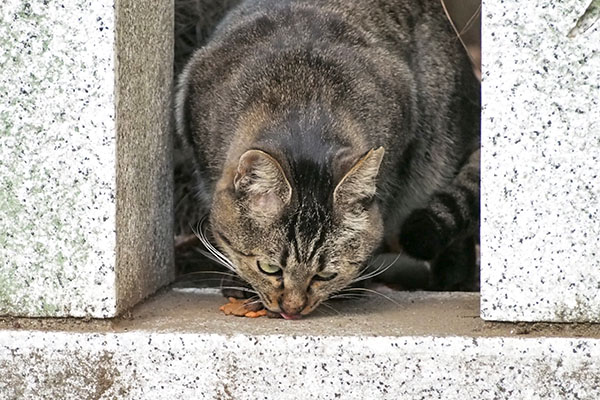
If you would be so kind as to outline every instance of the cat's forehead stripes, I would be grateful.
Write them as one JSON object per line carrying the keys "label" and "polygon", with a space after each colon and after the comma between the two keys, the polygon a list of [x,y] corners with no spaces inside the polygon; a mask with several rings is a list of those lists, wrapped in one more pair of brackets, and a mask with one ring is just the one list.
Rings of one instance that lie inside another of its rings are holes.
{"label": "cat's forehead stripes", "polygon": [[326,231],[329,224],[327,213],[324,207],[314,201],[306,201],[309,199],[304,199],[305,201],[300,203],[298,210],[291,215],[288,224],[288,233],[287,237],[289,245],[284,252],[287,255],[293,253],[296,263],[306,265],[312,264],[316,256],[320,254],[326,239]]}
{"label": "cat's forehead stripes", "polygon": [[312,248],[308,256],[308,259],[311,260],[313,259],[317,252],[322,246],[325,240],[325,230],[323,226],[324,225],[320,225],[319,230],[319,232],[316,240],[312,242]]}
{"label": "cat's forehead stripes", "polygon": [[282,269],[286,269],[287,265],[287,261],[289,256],[289,250],[287,246],[285,246],[282,251],[280,258],[279,265]]}

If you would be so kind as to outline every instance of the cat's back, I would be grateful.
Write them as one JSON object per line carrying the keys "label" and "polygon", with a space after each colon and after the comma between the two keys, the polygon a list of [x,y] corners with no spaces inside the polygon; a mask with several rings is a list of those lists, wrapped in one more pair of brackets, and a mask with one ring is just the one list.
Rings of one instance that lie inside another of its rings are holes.
{"label": "cat's back", "polygon": [[194,86],[207,95],[219,88],[232,89],[247,73],[260,74],[260,68],[268,62],[278,62],[295,51],[302,51],[324,57],[329,56],[337,57],[341,68],[347,67],[354,74],[353,68],[372,68],[376,74],[388,74],[384,78],[394,78],[395,69],[406,75],[418,73],[423,81],[437,81],[438,90],[453,90],[449,86],[456,80],[452,72],[469,68],[467,59],[443,12],[440,2],[428,0],[245,0],[227,14],[213,34],[207,45],[195,53],[183,74],[182,81],[194,80]]}
{"label": "cat's back", "polygon": [[[249,107],[258,103],[281,108],[300,107],[315,98],[324,106],[339,104],[356,118],[356,123],[361,125],[365,140],[373,147],[383,145],[391,152],[400,153],[409,136],[418,134],[432,146],[447,140],[434,132],[444,131],[465,137],[450,142],[470,142],[466,154],[477,144],[475,123],[465,134],[455,127],[444,127],[458,112],[457,98],[477,97],[478,88],[470,70],[469,62],[448,23],[439,2],[430,0],[246,0],[230,12],[217,28],[207,45],[195,53],[180,79],[177,103],[178,128],[190,143],[203,143],[196,153],[198,167],[218,172],[227,156],[223,150],[229,147],[239,126],[239,116],[247,113]],[[444,166],[431,165],[432,169],[444,170]],[[393,160],[388,158],[387,167],[392,168]],[[400,139],[400,128],[407,139]],[[458,160],[464,158],[463,154],[452,157]],[[457,149],[442,150],[456,153]]]}
{"label": "cat's back", "polygon": [[217,29],[213,37],[214,44],[233,36],[244,36],[250,40],[256,40],[262,36],[276,35],[294,29],[301,35],[292,38],[296,44],[305,43],[313,44],[330,40],[336,41],[344,39],[344,35],[351,31],[367,40],[369,45],[393,46],[408,45],[413,41],[415,34],[419,34],[423,40],[432,39],[436,42],[445,41],[439,34],[444,31],[451,42],[457,42],[446,21],[440,2],[428,0],[246,0],[230,12]]}
{"label": "cat's back", "polygon": [[[359,74],[367,70],[392,84],[394,79],[409,78],[416,70],[424,81],[437,82],[438,90],[453,90],[448,86],[455,80],[451,73],[453,65],[464,62],[458,43],[445,18],[439,2],[427,0],[245,0],[233,9],[219,25],[206,46],[195,53],[180,79],[180,97],[186,97],[186,84],[195,92],[192,101],[205,103],[195,105],[208,110],[217,107],[222,96],[219,92],[228,91],[230,96],[243,95],[244,80],[252,80],[269,66],[294,56],[294,52],[302,52],[336,60],[336,69],[347,69],[348,75],[356,75],[355,83],[360,80]],[[311,82],[303,82],[307,87]]]}

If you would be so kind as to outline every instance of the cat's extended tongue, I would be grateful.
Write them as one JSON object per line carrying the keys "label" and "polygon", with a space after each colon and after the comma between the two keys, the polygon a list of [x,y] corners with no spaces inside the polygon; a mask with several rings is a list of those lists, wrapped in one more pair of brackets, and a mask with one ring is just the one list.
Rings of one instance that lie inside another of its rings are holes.
{"label": "cat's extended tongue", "polygon": [[284,319],[289,320],[296,320],[301,318],[303,316],[300,314],[292,314],[280,313],[280,314]]}

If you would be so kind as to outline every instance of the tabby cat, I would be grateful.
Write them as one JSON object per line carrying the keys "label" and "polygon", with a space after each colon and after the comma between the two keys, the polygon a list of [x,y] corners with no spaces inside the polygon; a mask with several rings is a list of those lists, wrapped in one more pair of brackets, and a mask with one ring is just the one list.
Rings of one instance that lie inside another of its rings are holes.
{"label": "tabby cat", "polygon": [[250,284],[268,310],[290,319],[311,313],[321,302],[360,279],[371,256],[390,247],[431,264],[431,289],[452,290],[468,288],[475,272],[475,242],[479,221],[479,84],[468,61],[437,0],[243,0],[221,21],[206,44],[192,55],[179,78],[176,102],[177,134],[191,150],[199,183],[198,209],[208,210],[208,224],[215,257]]}

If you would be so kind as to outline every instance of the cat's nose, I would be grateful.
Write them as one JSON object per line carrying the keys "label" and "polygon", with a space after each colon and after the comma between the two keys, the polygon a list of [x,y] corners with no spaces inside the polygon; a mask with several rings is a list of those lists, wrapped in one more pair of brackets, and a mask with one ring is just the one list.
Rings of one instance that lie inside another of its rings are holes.
{"label": "cat's nose", "polygon": [[282,312],[288,315],[296,315],[300,314],[302,310],[306,307],[307,299],[306,295],[289,295],[284,294],[278,301],[279,306]]}

